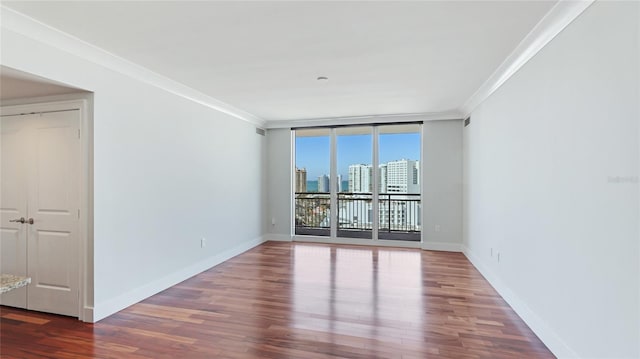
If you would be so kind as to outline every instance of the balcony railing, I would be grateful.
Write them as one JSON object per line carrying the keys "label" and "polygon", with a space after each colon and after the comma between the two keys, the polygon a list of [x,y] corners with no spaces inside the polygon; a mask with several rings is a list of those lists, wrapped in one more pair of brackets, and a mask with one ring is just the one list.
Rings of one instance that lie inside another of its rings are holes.
{"label": "balcony railing", "polygon": [[372,193],[355,193],[343,192],[338,194],[338,229],[355,230],[372,230]]}
{"label": "balcony railing", "polygon": [[329,236],[331,223],[330,220],[330,193],[316,192],[296,192],[295,209],[295,224],[296,234]]}
{"label": "balcony railing", "polygon": [[386,231],[415,232],[421,230],[421,211],[420,194],[404,194],[382,193],[379,197],[380,223],[380,231]]}
{"label": "balcony railing", "polygon": [[[391,193],[381,193],[378,198],[379,208],[379,221],[378,238],[385,239],[419,241],[421,229],[421,203],[419,194]],[[342,192],[337,195],[337,221],[338,237],[370,238],[373,225],[373,199],[371,193],[358,193]],[[296,194],[295,214],[296,222],[296,234],[329,235],[331,224],[330,193],[300,192]]]}

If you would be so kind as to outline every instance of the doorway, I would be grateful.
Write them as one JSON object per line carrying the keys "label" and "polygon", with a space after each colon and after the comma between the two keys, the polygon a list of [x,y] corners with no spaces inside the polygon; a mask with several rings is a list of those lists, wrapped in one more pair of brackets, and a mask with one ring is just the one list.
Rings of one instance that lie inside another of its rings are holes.
{"label": "doorway", "polygon": [[81,215],[82,211],[82,177],[81,108],[65,108],[35,113],[2,114],[0,128],[1,136],[0,259],[0,272],[30,277],[31,285],[3,294],[0,298],[0,304],[22,308],[77,317],[81,317],[82,265]]}

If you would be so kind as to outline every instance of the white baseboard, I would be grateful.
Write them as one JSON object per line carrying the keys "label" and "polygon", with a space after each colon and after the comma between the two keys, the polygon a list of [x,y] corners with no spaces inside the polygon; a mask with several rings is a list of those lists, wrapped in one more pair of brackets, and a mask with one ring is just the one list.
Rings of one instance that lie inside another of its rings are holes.
{"label": "white baseboard", "polygon": [[276,234],[266,234],[264,237],[265,241],[276,241],[291,242],[292,240],[292,236],[290,235]]}
{"label": "white baseboard", "polygon": [[422,249],[425,250],[441,251],[458,252],[462,252],[462,246],[460,243],[438,242],[424,242],[422,245]]}
{"label": "white baseboard", "polygon": [[412,248],[421,248],[421,242],[392,240],[385,240],[383,239],[375,241],[370,239],[354,238],[320,236],[302,235],[293,236],[293,241],[304,243],[313,243],[334,244],[357,245],[389,247]]}
{"label": "white baseboard", "polygon": [[217,255],[208,258],[143,286],[122,294],[116,297],[95,305],[91,316],[92,322],[96,322],[162,291],[206,270],[238,255],[265,242],[264,237],[260,237],[242,243]]}
{"label": "white baseboard", "polygon": [[573,350],[534,312],[533,312],[523,300],[510,290],[508,286],[487,266],[482,263],[481,259],[470,251],[468,247],[462,245],[462,251],[467,258],[492,286],[541,340],[557,358],[579,358],[578,354]]}

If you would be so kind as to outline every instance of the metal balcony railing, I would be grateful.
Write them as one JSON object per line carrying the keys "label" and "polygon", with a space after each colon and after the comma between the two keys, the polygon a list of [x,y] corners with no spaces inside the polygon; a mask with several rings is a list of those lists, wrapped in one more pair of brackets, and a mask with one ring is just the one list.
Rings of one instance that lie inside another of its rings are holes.
{"label": "metal balcony railing", "polygon": [[420,194],[383,193],[379,194],[379,203],[380,219],[379,232],[421,232],[421,207]]}
{"label": "metal balcony railing", "polygon": [[[382,193],[378,195],[379,224],[378,234],[380,239],[420,240],[421,224],[421,207],[420,194],[392,193]],[[360,193],[342,192],[337,194],[337,227],[339,236],[371,238],[371,231],[373,227],[373,199],[371,193]],[[295,211],[296,234],[308,234],[329,236],[331,224],[330,193],[304,192],[296,192]]]}
{"label": "metal balcony railing", "polygon": [[343,192],[338,194],[338,229],[353,230],[372,230],[372,193],[357,193]]}
{"label": "metal balcony railing", "polygon": [[328,236],[331,224],[330,219],[330,193],[318,192],[295,192],[295,224],[296,234],[319,235]]}

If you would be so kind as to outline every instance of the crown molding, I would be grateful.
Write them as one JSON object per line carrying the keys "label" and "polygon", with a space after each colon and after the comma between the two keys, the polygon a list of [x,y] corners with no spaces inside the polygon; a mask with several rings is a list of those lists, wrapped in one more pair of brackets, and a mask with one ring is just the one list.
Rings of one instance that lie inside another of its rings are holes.
{"label": "crown molding", "polygon": [[473,110],[489,97],[551,41],[596,0],[560,0],[541,20],[527,35],[518,45],[514,50],[496,70],[480,87],[459,109],[464,118],[470,115]]}
{"label": "crown molding", "polygon": [[94,63],[156,87],[178,96],[263,128],[280,128],[348,124],[421,121],[463,119],[467,116],[479,105],[490,96],[596,0],[560,0],[542,19],[470,98],[456,111],[410,114],[398,114],[289,120],[265,120],[214,98],[181,83],[159,74],[98,47],[0,4],[1,23],[3,28],[47,44]]}
{"label": "crown molding", "polygon": [[408,122],[425,121],[448,120],[458,120],[462,119],[462,115],[456,111],[450,111],[446,112],[419,113],[405,114],[368,115],[362,116],[338,117],[288,120],[275,120],[267,121],[267,128],[272,129],[298,127],[331,126],[338,125],[370,124],[373,123],[393,123]]}
{"label": "crown molding", "polygon": [[261,127],[266,126],[266,121],[252,114],[216,99],[181,83],[159,74],[80,39],[43,23],[5,6],[0,4],[1,25],[3,29],[9,30],[72,54],[78,57],[166,91],[175,95],[226,114],[233,117]]}

